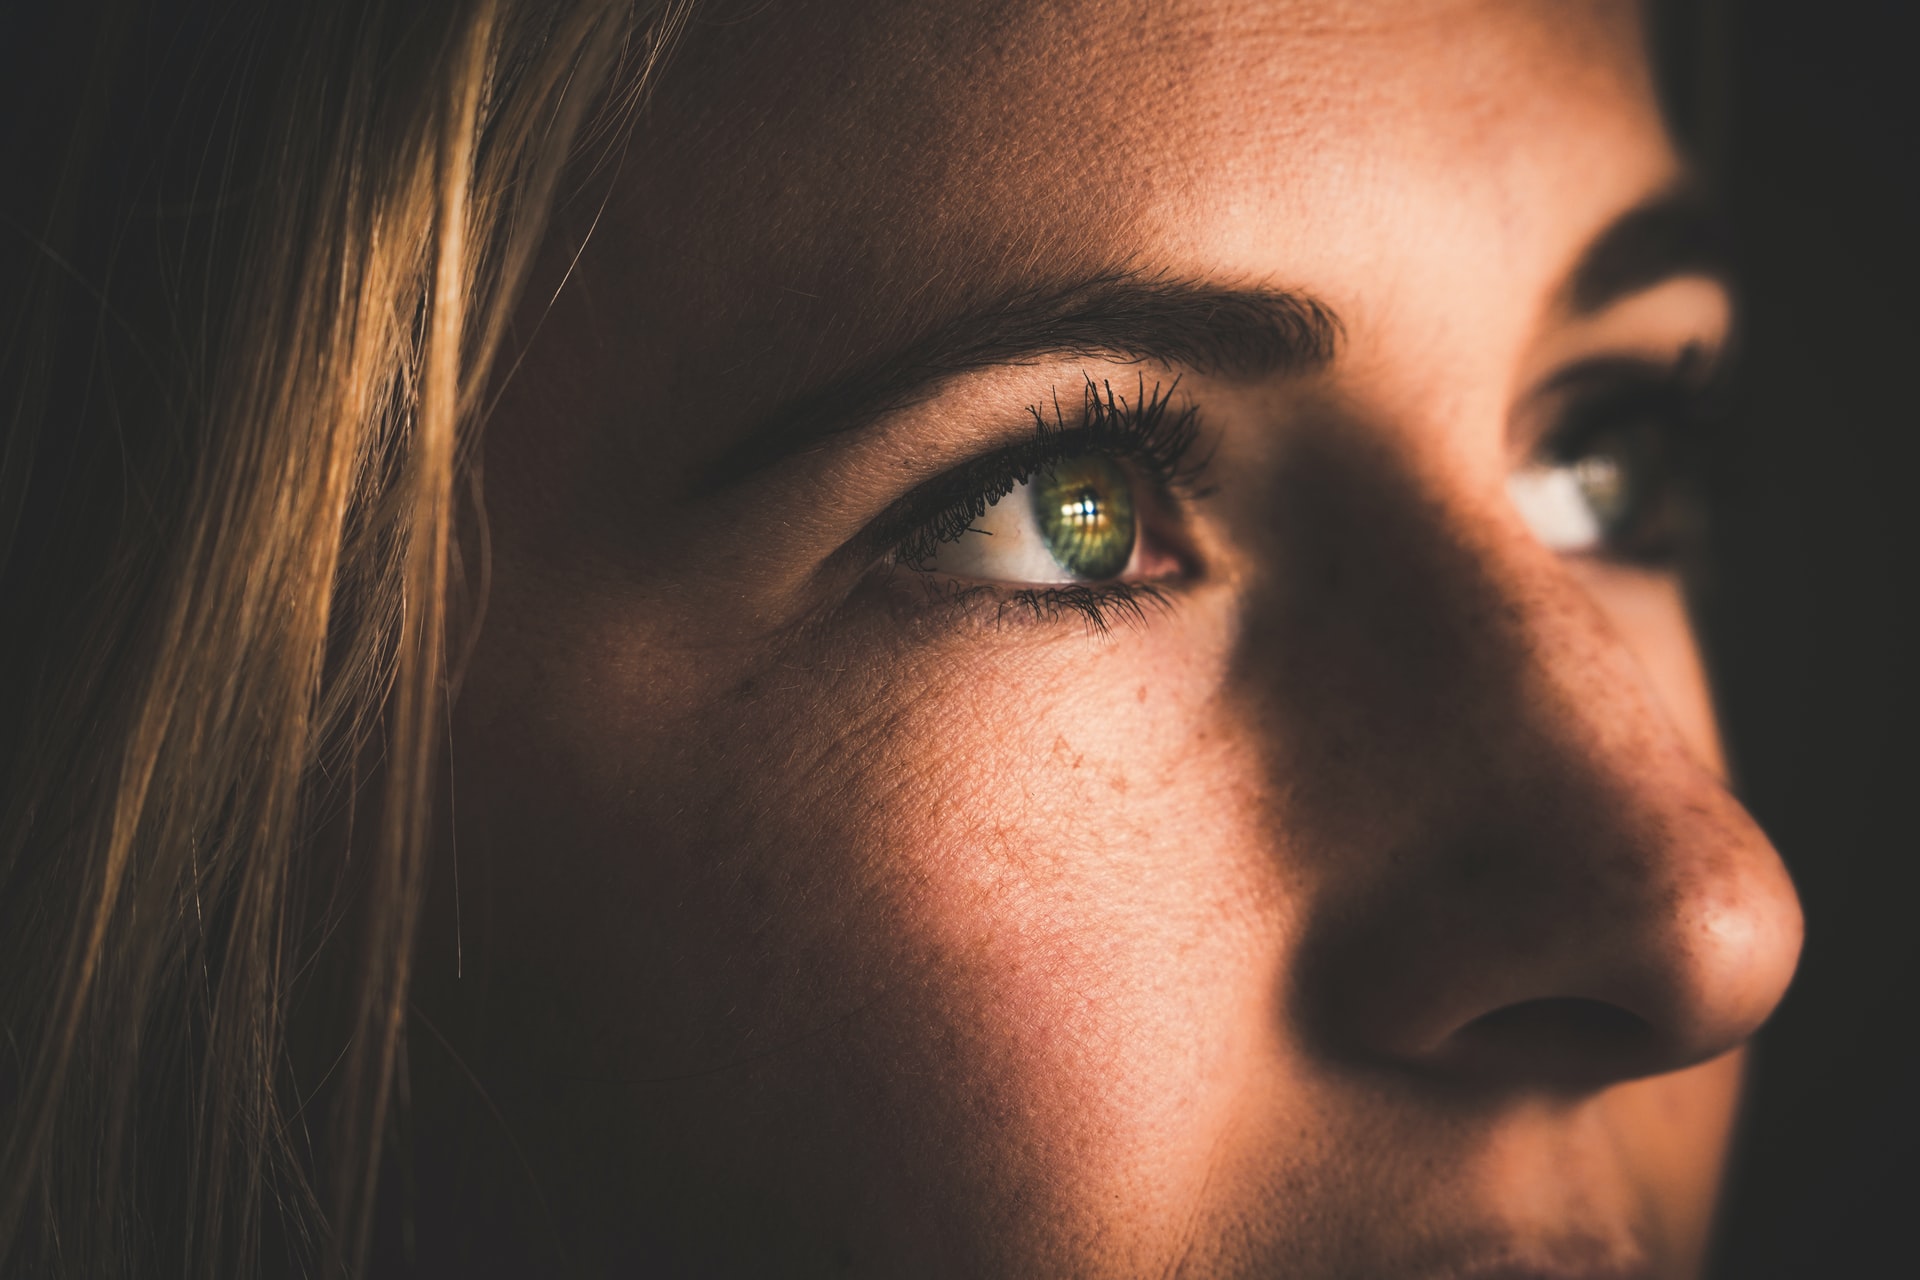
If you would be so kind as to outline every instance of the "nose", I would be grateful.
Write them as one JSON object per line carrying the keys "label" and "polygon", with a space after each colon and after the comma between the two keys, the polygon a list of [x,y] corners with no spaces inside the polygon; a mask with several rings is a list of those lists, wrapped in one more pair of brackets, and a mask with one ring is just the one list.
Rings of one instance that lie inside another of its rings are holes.
{"label": "nose", "polygon": [[1497,501],[1436,491],[1374,459],[1305,462],[1280,531],[1288,563],[1246,651],[1261,705],[1278,708],[1271,732],[1288,855],[1305,866],[1314,908],[1305,914],[1290,996],[1301,1024],[1329,1051],[1484,1083],[1582,1089],[1686,1066],[1738,1047],[1760,1027],[1783,995],[1797,962],[1803,928],[1797,896],[1775,851],[1717,774],[1681,736],[1634,653],[1576,577]]}

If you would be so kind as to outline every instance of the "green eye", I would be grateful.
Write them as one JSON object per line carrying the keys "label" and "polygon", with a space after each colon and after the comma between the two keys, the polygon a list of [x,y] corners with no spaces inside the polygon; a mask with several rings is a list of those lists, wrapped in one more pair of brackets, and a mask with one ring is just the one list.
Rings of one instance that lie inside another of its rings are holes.
{"label": "green eye", "polygon": [[1671,472],[1655,428],[1642,428],[1635,434],[1614,431],[1589,440],[1578,449],[1529,464],[1509,477],[1508,492],[1536,535],[1549,548],[1566,553],[1598,554],[1639,563],[1657,563],[1672,555],[1678,513]]}
{"label": "green eye", "polygon": [[1035,476],[1028,487],[1032,509],[1044,546],[1057,564],[1075,578],[1090,580],[1110,579],[1123,573],[1132,557],[1136,536],[1136,522],[1130,480],[1124,468],[1112,458],[1088,455],[1062,462],[1049,473]]}
{"label": "green eye", "polygon": [[1616,449],[1594,451],[1569,464],[1577,487],[1603,533],[1612,536],[1627,525],[1636,507],[1635,477],[1630,474],[1630,462]]}

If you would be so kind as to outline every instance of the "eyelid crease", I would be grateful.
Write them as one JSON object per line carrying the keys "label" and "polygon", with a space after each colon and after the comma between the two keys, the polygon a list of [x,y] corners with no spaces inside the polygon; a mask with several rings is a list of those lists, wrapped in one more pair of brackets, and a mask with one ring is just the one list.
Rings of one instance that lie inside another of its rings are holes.
{"label": "eyelid crease", "polygon": [[1637,355],[1600,355],[1580,360],[1551,376],[1527,396],[1518,420],[1524,427],[1511,438],[1511,459],[1515,466],[1540,458],[1544,451],[1577,443],[1592,435],[1596,419],[1630,406],[1655,403],[1689,406],[1688,419],[1712,417],[1708,410],[1717,405],[1729,382],[1734,356],[1729,343],[1692,342],[1668,359]]}

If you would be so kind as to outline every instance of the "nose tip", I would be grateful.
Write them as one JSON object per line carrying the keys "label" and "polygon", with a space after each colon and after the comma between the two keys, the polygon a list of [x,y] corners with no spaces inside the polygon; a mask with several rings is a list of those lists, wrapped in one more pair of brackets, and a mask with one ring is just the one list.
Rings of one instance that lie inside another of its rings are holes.
{"label": "nose tip", "polygon": [[1783,997],[1797,965],[1804,930],[1798,900],[1775,859],[1755,857],[1755,867],[1724,869],[1728,879],[1694,887],[1670,885],[1640,905],[1596,899],[1597,917],[1581,913],[1566,919],[1562,927],[1587,931],[1586,945],[1517,951],[1509,977],[1459,989],[1455,1002],[1436,1001],[1424,1026],[1416,1018],[1400,1041],[1405,1050],[1457,1075],[1590,1086],[1683,1068],[1739,1048],[1760,1029]]}
{"label": "nose tip", "polygon": [[1799,898],[1769,841],[1729,796],[1722,800],[1745,830],[1720,849],[1726,861],[1700,873],[1703,882],[1674,889],[1672,920],[1652,924],[1671,949],[1666,958],[1654,951],[1651,976],[1622,994],[1628,1010],[1643,1009],[1655,1036],[1657,1062],[1686,1065],[1722,1054],[1749,1039],[1771,1015],[1783,997],[1797,967],[1804,928]]}
{"label": "nose tip", "polygon": [[1504,806],[1513,823],[1384,860],[1399,874],[1369,880],[1328,919],[1339,921],[1318,940],[1302,970],[1318,992],[1320,1021],[1349,1049],[1465,1080],[1577,1089],[1682,1068],[1736,1049],[1758,1030],[1782,998],[1797,964],[1803,928],[1798,898],[1770,843],[1718,782],[1677,751],[1665,760],[1635,760],[1631,802],[1570,769],[1556,801]]}

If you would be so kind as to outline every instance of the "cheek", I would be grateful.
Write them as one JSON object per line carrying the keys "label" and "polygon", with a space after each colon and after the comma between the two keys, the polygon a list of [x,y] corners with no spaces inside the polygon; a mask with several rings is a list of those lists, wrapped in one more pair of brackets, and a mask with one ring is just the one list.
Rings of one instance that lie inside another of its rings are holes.
{"label": "cheek", "polygon": [[[903,1212],[964,1203],[975,1222],[984,1208],[1032,1249],[1064,1249],[1081,1258],[1126,1254],[1129,1235],[1143,1251],[1168,1233],[1164,1218],[1195,1202],[1229,1115],[1235,1084],[1270,1042],[1277,976],[1271,869],[1247,839],[1233,752],[1205,700],[1185,695],[1213,687],[1173,645],[1135,635],[1111,644],[1042,655],[1043,670],[970,669],[963,678],[936,683],[889,723],[884,738],[833,763],[867,801],[872,822],[834,831],[833,841],[864,852],[875,893],[866,925],[894,951],[895,979],[863,1018],[863,1068],[907,1086],[890,1096],[900,1124],[938,1142],[948,1155],[926,1187],[927,1168],[909,1171]],[[892,771],[910,758],[918,794],[901,794]]]}
{"label": "cheek", "polygon": [[[606,1055],[622,1077],[707,1073],[752,1060],[752,1082],[703,1094],[714,1115],[686,1122],[715,1164],[807,1164],[806,1153],[839,1148],[882,1211],[861,1213],[865,1231],[911,1220],[924,1233],[930,1205],[952,1223],[1005,1223],[997,1248],[1113,1254],[1116,1203],[1170,1215],[1199,1194],[1236,1082],[1272,1040],[1280,915],[1271,856],[1246,836],[1257,788],[1211,695],[1222,684],[1201,638],[1162,618],[1104,641],[1070,634],[1027,649],[953,641],[932,661],[805,662],[756,677],[752,686],[665,715],[604,690],[542,691],[546,716],[515,716],[515,737],[552,735],[553,769],[506,782],[493,799],[522,807],[515,829],[542,842],[541,872],[518,885],[551,923],[519,934],[516,963],[563,989],[608,992],[560,1054]],[[569,656],[559,671],[618,669]],[[1128,1218],[1142,1242],[1166,1227]],[[768,1132],[790,1133],[781,1151],[769,1150]],[[652,677],[632,688],[676,687]]]}

